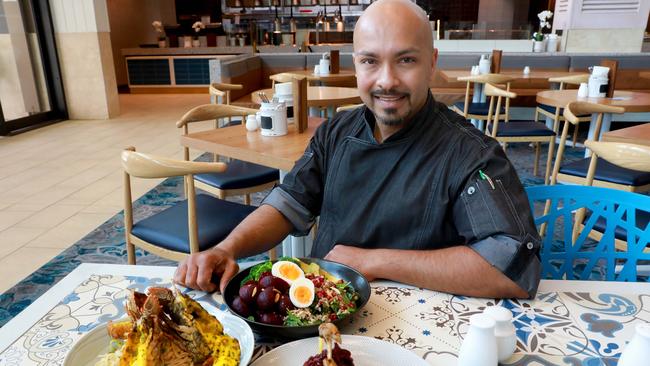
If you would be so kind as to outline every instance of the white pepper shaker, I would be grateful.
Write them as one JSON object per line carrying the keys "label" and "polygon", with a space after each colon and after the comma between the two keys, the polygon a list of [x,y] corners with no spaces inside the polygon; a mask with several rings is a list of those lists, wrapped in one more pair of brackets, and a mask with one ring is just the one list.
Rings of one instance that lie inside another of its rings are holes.
{"label": "white pepper shaker", "polygon": [[489,306],[484,311],[485,314],[492,318],[495,322],[495,334],[498,351],[498,361],[503,362],[512,356],[516,348],[516,330],[514,325],[512,322],[512,315],[511,311],[501,306]]}
{"label": "white pepper shaker", "polygon": [[470,317],[469,329],[461,346],[458,359],[458,366],[497,366],[498,356],[496,337],[494,333],[495,321],[490,317],[484,314],[475,314]]}

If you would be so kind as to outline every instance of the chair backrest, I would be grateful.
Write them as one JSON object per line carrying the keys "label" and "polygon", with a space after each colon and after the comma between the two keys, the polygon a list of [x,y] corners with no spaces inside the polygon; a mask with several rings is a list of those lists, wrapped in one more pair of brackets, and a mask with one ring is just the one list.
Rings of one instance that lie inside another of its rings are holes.
{"label": "chair backrest", "polygon": [[216,98],[220,97],[225,99],[225,104],[230,104],[230,92],[233,90],[239,90],[243,89],[243,84],[233,84],[213,82],[209,87],[209,94]]}
{"label": "chair backrest", "polygon": [[586,74],[580,74],[549,78],[548,81],[552,83],[559,83],[559,89],[563,91],[565,84],[574,85],[578,85],[588,82],[590,74],[584,73]]}
{"label": "chair backrest", "polygon": [[[176,126],[182,129],[182,135],[185,135],[189,133],[189,123],[213,120],[229,117],[227,118],[241,116],[244,122],[247,115],[255,115],[258,111],[257,109],[221,104],[204,104],[193,108],[187,112],[176,122]],[[189,161],[189,148],[184,147],[184,159]],[[243,126],[246,123],[242,123]]]}
{"label": "chair backrest", "polygon": [[[493,125],[492,126],[491,137],[496,138],[498,130],[500,117],[500,112],[503,98],[506,98],[506,103],[512,98],[516,98],[517,94],[513,92],[499,88],[489,83],[485,84],[484,93],[490,98],[488,114],[488,118],[486,122],[486,128],[492,121]],[[509,106],[509,104],[506,104],[506,113]],[[496,100],[496,110],[495,107],[495,98]]]}
{"label": "chair backrest", "polygon": [[[638,228],[637,216],[650,214],[650,197],[640,194],[607,188],[570,185],[556,185],[552,186],[527,186],[526,190],[537,227],[545,226],[542,241],[541,257],[542,263],[542,278],[577,280],[648,281],[650,276],[640,276],[637,267],[650,264],[650,253],[644,251],[650,240],[650,225]],[[575,222],[573,218],[574,212],[583,209],[589,210],[592,214],[584,222],[579,234],[574,240],[573,235]],[[627,235],[627,245],[625,250],[616,250],[615,233],[618,227],[625,228]],[[605,229],[597,242],[588,238],[597,223],[602,226],[603,221]],[[545,202],[548,208],[544,210]]]}
{"label": "chair backrest", "polygon": [[[466,81],[465,101],[463,115],[467,117],[470,101],[470,87],[472,83],[491,84],[497,84],[495,85],[506,84],[506,90],[510,91],[510,83],[515,80],[513,77],[501,74],[488,73],[490,74],[472,75],[458,78],[457,81]],[[509,114],[508,110],[509,105],[509,101],[507,101],[506,108],[506,120],[509,120]]]}
{"label": "chair backrest", "polygon": [[197,174],[214,173],[220,173],[226,170],[227,165],[223,163],[203,162],[184,161],[153,155],[140,153],[127,149],[122,152],[121,159],[122,166],[125,172],[131,176],[142,178],[164,178],[176,176],[184,176]]}
{"label": "chair backrest", "polygon": [[587,140],[585,144],[587,148],[591,149],[592,153],[590,165],[588,170],[585,185],[592,185],[597,163],[599,157],[615,165],[628,169],[646,172],[650,172],[650,146],[632,144],[615,142],[604,142]]}
{"label": "chair backrest", "polygon": [[272,87],[274,87],[275,83],[281,83],[292,82],[294,78],[295,78],[297,74],[287,73],[277,73],[279,74],[274,74],[269,76],[269,79],[272,80]]}
{"label": "chair backrest", "polygon": [[602,125],[603,113],[613,113],[617,114],[624,113],[624,108],[582,101],[575,101],[567,104],[568,105],[564,108],[563,115],[565,120],[561,135],[557,153],[554,164],[550,184],[552,185],[557,182],[557,175],[561,166],[562,161],[565,148],[565,145],[568,134],[569,124],[577,125],[580,121],[580,116],[592,114],[597,114],[594,138],[598,139]]}

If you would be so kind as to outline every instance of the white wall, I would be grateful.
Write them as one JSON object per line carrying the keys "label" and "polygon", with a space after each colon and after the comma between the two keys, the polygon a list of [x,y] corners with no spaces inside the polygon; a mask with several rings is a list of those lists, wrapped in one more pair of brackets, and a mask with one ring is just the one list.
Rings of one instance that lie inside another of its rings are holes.
{"label": "white wall", "polygon": [[138,47],[142,43],[157,43],[157,34],[151,25],[154,20],[159,20],[166,25],[171,25],[176,24],[176,17],[174,0],[107,0],[108,11],[108,15],[111,31],[111,39],[115,72],[118,85],[126,85],[128,82],[124,58],[121,54],[121,49]]}
{"label": "white wall", "polygon": [[553,29],[563,30],[562,49],[567,52],[640,52],[643,44],[643,36],[646,26],[650,9],[650,0],[557,0],[553,22]]}

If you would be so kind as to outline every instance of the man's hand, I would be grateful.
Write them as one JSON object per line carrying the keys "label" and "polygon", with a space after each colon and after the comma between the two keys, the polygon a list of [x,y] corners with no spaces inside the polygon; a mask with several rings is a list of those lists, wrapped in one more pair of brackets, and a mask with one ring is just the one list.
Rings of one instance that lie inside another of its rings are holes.
{"label": "man's hand", "polygon": [[370,250],[358,248],[356,247],[337,244],[325,257],[324,259],[344,264],[355,269],[365,276],[368,281],[373,281],[376,277],[369,272],[368,267],[368,260],[370,259],[367,254]]}
{"label": "man's hand", "polygon": [[210,292],[217,290],[217,284],[212,282],[212,275],[220,276],[219,289],[223,293],[228,282],[232,277],[238,273],[239,267],[232,255],[221,249],[217,248],[214,248],[191,255],[180,263],[174,275],[174,281],[179,284],[199,290]]}

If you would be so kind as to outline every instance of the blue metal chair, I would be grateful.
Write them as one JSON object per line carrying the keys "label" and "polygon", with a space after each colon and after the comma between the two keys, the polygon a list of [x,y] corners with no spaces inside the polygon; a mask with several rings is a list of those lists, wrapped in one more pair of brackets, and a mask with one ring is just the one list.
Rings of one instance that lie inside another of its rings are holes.
{"label": "blue metal chair", "polygon": [[[556,186],[535,186],[526,188],[530,204],[535,217],[535,223],[539,228],[544,224],[546,228],[542,240],[541,258],[542,262],[542,278],[576,280],[639,281],[648,281],[648,277],[639,274],[639,267],[650,264],[650,252],[643,252],[650,244],[650,225],[639,218],[650,213],[650,197],[635,193],[600,187],[554,185]],[[582,224],[580,232],[575,241],[573,240],[574,220],[574,213],[584,207],[590,214]],[[588,237],[597,222],[605,220],[605,229],[597,242]],[[621,227],[625,230],[627,247],[623,250],[616,250],[616,233]],[[546,201],[550,202],[548,213],[544,213]]]}

